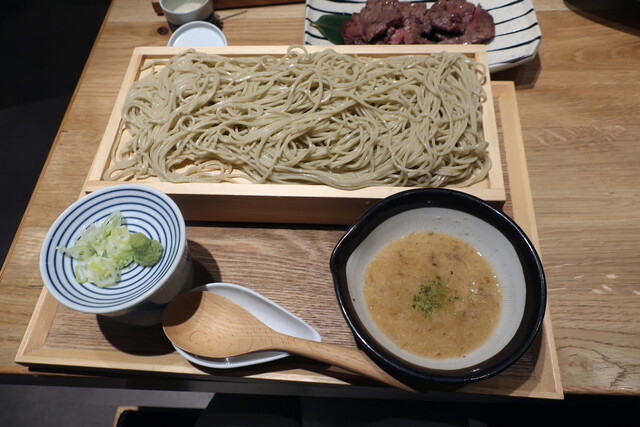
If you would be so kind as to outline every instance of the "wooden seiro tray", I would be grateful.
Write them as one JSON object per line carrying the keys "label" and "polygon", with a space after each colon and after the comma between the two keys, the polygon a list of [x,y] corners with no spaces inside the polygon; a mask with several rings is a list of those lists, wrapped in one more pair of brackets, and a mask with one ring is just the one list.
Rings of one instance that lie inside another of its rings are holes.
{"label": "wooden seiro tray", "polygon": [[[395,193],[408,189],[408,187],[372,187],[356,190],[339,190],[323,185],[292,185],[237,183],[175,183],[161,182],[156,177],[129,181],[151,185],[171,196],[181,208],[186,219],[191,220],[275,222],[283,223],[350,224],[356,219],[374,202]],[[109,122],[84,186],[84,192],[88,193],[105,186],[119,183],[103,180],[103,173],[110,165],[111,153],[127,141],[129,133],[122,128],[121,111],[131,84],[145,74],[141,70],[149,61],[168,58],[185,50],[178,47],[140,47],[134,51]],[[484,104],[483,123],[485,138],[489,143],[489,154],[492,161],[492,169],[484,180],[471,186],[458,189],[492,202],[502,203],[506,200],[497,131],[490,77],[488,73],[484,88],[487,94],[487,100]],[[332,46],[335,50],[345,53],[373,57],[385,57],[397,55],[431,53],[444,51],[460,52],[486,65],[486,49],[483,45],[435,46]],[[198,47],[198,51],[237,57],[243,56],[282,55],[287,52],[288,46],[227,46],[223,47]],[[324,50],[326,46],[306,46],[309,52]]]}
{"label": "wooden seiro tray", "polygon": [[[326,342],[355,347],[355,342],[337,304],[328,263],[332,249],[345,231],[345,227],[313,226],[284,226],[251,224],[189,223],[187,234],[196,274],[196,285],[219,281],[235,283],[251,288],[286,308],[314,327]],[[201,379],[243,381],[254,383],[260,380],[278,380],[324,384],[372,384],[364,379],[326,368],[322,365],[292,357],[268,364],[228,371],[224,370],[201,369],[180,356],[164,336],[161,327],[143,328],[127,327],[97,316],[77,312],[60,305],[44,288],[16,357],[16,362],[31,365],[34,370],[41,366],[54,366],[91,373],[96,371],[144,373],[156,376],[189,376]],[[503,208],[525,231],[539,251],[538,237],[514,87],[511,82],[493,82],[492,89],[497,116],[507,195]],[[563,394],[550,316],[548,308],[540,333],[530,350],[510,368],[491,379],[458,388],[459,392],[561,399]]]}

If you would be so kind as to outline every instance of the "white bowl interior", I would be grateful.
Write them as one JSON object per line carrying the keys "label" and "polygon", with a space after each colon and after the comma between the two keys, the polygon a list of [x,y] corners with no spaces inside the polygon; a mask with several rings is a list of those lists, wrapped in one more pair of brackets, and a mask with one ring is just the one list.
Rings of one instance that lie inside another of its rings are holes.
{"label": "white bowl interior", "polygon": [[[507,238],[493,226],[470,214],[447,208],[427,207],[405,211],[384,221],[371,232],[349,257],[346,266],[346,274],[349,293],[358,317],[366,329],[385,349],[399,358],[416,365],[431,369],[454,370],[470,367],[487,360],[504,348],[515,335],[524,313],[526,293],[525,277],[516,250]],[[396,345],[380,331],[373,320],[366,306],[363,290],[365,270],[379,251],[390,242],[410,233],[422,231],[434,231],[448,234],[466,241],[481,253],[493,267],[502,286],[503,304],[501,316],[493,333],[484,344],[464,357],[444,359],[435,359],[423,357],[410,353]]]}

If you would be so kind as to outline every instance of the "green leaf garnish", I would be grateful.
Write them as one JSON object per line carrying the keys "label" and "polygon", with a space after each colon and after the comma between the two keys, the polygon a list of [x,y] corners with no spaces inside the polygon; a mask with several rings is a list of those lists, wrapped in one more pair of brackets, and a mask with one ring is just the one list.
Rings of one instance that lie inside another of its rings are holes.
{"label": "green leaf garnish", "polygon": [[336,45],[340,45],[344,44],[340,31],[343,24],[351,18],[351,15],[326,14],[322,16],[316,21],[310,24],[317,29],[327,40]]}
{"label": "green leaf garnish", "polygon": [[[443,283],[440,276],[436,276],[435,279],[420,285],[419,290],[413,297],[413,301],[412,308],[422,311],[425,317],[431,317],[436,310],[445,309],[447,305],[452,302],[461,298],[457,296],[450,296],[451,291],[447,284]],[[451,315],[455,316],[455,314],[447,309],[447,310]]]}

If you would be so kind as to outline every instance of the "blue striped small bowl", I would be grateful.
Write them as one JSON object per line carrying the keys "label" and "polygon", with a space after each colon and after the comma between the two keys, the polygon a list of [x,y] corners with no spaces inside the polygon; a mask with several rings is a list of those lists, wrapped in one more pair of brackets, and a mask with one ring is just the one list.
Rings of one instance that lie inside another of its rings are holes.
{"label": "blue striped small bowl", "polygon": [[[48,232],[41,248],[40,261],[41,276],[48,291],[61,303],[77,311],[108,316],[129,324],[148,325],[160,323],[164,307],[173,297],[192,286],[192,268],[186,238],[185,222],[179,208],[166,194],[145,185],[121,184],[102,188],[80,199],[64,211],[57,219]],[[120,280],[113,286],[101,288],[92,283],[81,284],[75,280],[74,267],[75,260],[55,249],[59,246],[70,247],[92,223],[102,223],[107,216],[116,210],[121,211],[130,233],[141,232],[148,237],[160,241],[165,250],[160,261],[152,267],[143,267],[133,263],[122,271]]]}

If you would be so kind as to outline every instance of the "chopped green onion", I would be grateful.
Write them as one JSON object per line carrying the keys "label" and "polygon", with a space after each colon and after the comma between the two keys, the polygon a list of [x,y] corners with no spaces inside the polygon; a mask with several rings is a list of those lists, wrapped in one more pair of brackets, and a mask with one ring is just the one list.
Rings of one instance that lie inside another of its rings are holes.
{"label": "chopped green onion", "polygon": [[106,218],[101,225],[91,224],[72,248],[61,246],[57,247],[58,251],[74,258],[77,262],[74,269],[76,279],[80,283],[90,282],[102,287],[114,285],[120,278],[120,271],[133,261],[133,253],[129,241],[130,234],[126,225],[123,225],[123,217],[119,211],[115,211]]}

